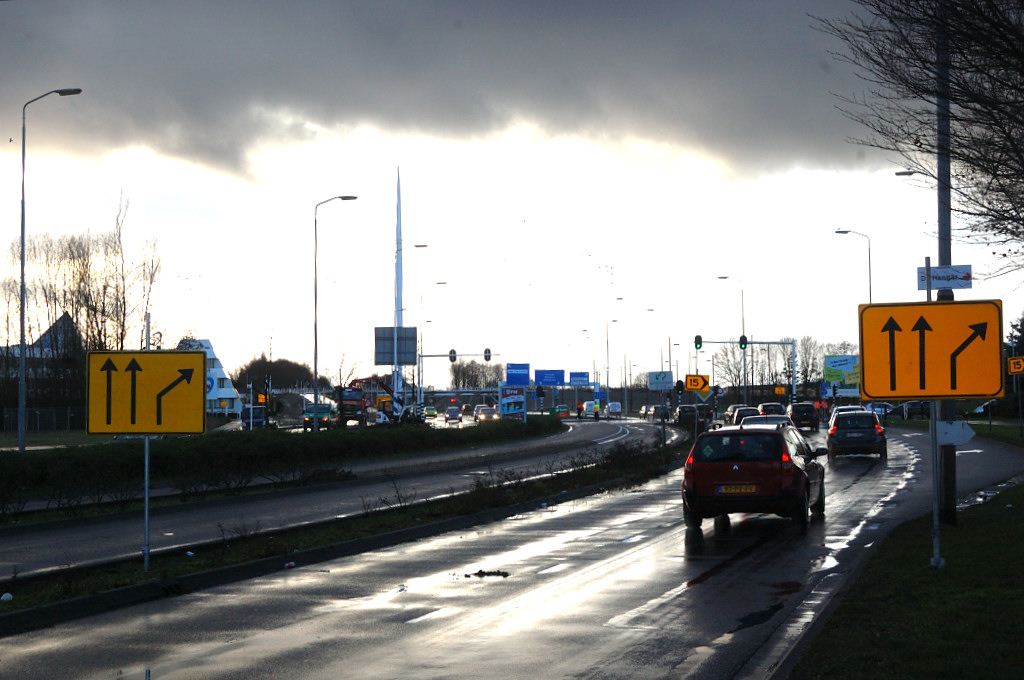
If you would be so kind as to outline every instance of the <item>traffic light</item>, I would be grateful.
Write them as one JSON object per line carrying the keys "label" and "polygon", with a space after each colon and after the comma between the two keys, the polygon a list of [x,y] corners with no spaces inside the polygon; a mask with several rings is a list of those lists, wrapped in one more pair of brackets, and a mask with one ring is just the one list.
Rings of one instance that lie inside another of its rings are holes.
{"label": "traffic light", "polygon": [[834,382],[831,387],[832,394],[832,398],[835,399],[837,395],[837,386]]}
{"label": "traffic light", "polygon": [[491,351],[489,348],[485,348],[484,353],[484,358],[485,362],[489,362],[491,359]]}
{"label": "traffic light", "polygon": [[739,345],[741,349],[741,350],[745,350],[747,347],[748,342],[747,340],[747,336],[745,335],[741,335],[739,341]]}
{"label": "traffic light", "polygon": [[702,336],[698,334],[698,335],[695,336],[694,343],[696,349],[699,350],[702,348]]}
{"label": "traffic light", "polygon": [[677,380],[675,384],[675,388],[677,395],[683,395],[685,391],[685,383],[681,380]]}
{"label": "traffic light", "polygon": [[456,360],[457,355],[455,350],[451,349],[449,353],[449,358],[450,362],[454,363]]}

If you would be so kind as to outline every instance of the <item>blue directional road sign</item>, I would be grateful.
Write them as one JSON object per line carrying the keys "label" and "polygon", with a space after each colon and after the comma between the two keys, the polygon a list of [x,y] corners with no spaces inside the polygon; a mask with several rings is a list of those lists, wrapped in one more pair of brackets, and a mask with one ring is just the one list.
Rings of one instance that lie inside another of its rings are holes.
{"label": "blue directional road sign", "polygon": [[535,380],[536,384],[546,386],[561,386],[565,384],[564,376],[565,374],[564,370],[545,370],[537,369],[535,372]]}
{"label": "blue directional road sign", "polygon": [[529,368],[529,364],[518,364],[508,363],[506,366],[506,384],[511,385],[529,385],[530,381]]}
{"label": "blue directional road sign", "polygon": [[570,372],[569,377],[569,386],[590,386],[589,374],[588,372]]}

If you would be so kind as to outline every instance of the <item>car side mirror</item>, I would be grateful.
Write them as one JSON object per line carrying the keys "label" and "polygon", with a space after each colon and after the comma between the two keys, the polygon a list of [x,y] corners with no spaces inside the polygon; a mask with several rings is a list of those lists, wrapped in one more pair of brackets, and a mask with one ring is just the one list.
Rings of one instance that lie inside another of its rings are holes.
{"label": "car side mirror", "polygon": [[829,450],[825,447],[818,447],[813,451],[812,458],[817,458],[823,456],[827,456]]}

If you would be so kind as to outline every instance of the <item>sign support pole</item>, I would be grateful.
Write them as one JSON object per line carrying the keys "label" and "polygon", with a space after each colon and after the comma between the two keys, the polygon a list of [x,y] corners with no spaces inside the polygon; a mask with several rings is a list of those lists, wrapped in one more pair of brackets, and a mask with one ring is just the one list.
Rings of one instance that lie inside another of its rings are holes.
{"label": "sign support pole", "polygon": [[[150,488],[150,438],[148,434],[144,438],[144,528],[143,563],[144,573],[149,573],[150,557],[150,496],[149,492]],[[146,318],[146,343],[145,350],[150,351],[150,315],[147,311]]]}
{"label": "sign support pole", "polygon": [[936,401],[932,400],[929,407],[930,411],[929,436],[931,445],[933,482],[933,526],[932,530],[933,546],[933,554],[930,564],[934,567],[941,568],[945,566],[945,561],[940,555],[940,494],[942,486],[941,481],[941,460],[937,434],[937,422],[939,414],[939,408]]}

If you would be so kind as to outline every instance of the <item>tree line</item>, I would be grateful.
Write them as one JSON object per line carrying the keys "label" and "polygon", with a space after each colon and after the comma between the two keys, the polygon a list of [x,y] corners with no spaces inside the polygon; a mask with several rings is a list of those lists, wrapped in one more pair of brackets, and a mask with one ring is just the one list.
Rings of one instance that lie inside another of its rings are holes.
{"label": "tree line", "polygon": [[[121,201],[112,228],[105,232],[59,235],[40,234],[28,237],[25,244],[25,315],[27,406],[82,408],[86,399],[85,356],[87,351],[128,349],[137,343],[141,349],[145,340],[145,321],[161,266],[156,239],[149,239],[134,256],[127,251],[124,240],[128,202]],[[6,349],[0,362],[0,401],[6,407],[17,406],[19,371],[20,321],[20,278],[9,277],[0,284],[0,293],[6,313],[3,330],[6,340]],[[20,271],[20,239],[12,242],[7,254],[13,271]]]}

